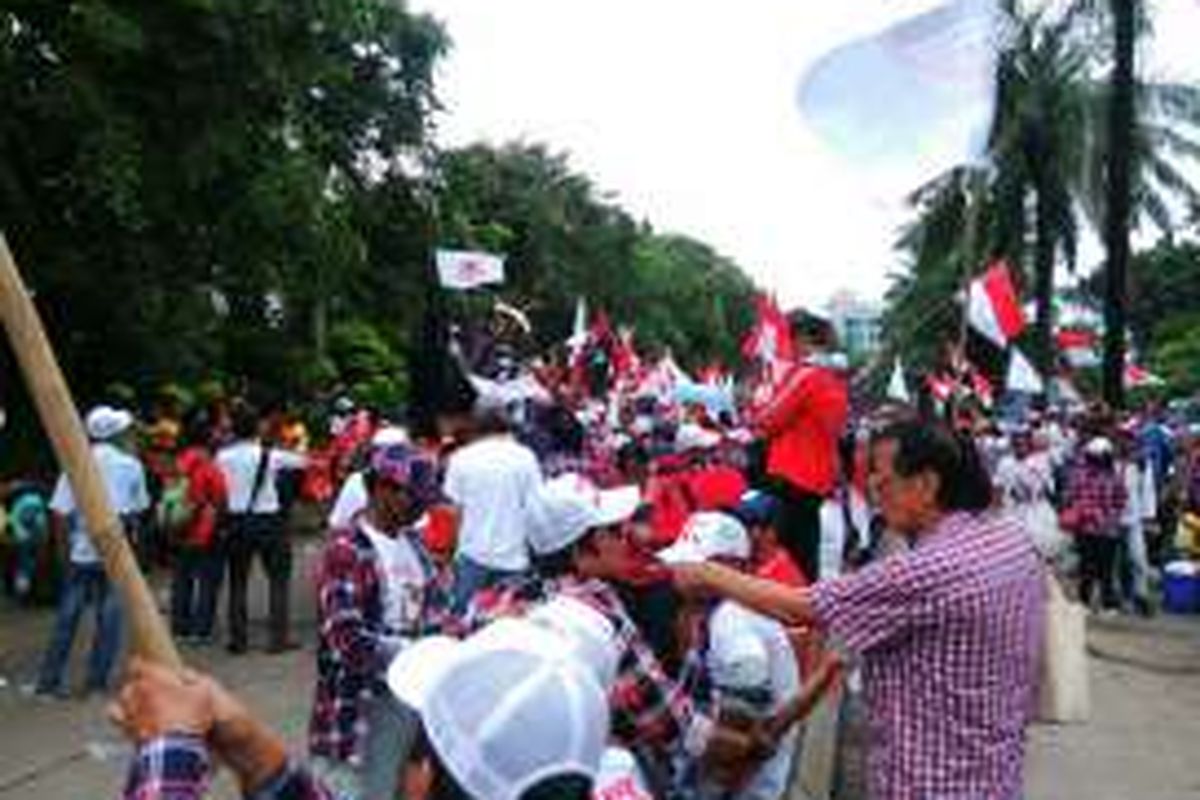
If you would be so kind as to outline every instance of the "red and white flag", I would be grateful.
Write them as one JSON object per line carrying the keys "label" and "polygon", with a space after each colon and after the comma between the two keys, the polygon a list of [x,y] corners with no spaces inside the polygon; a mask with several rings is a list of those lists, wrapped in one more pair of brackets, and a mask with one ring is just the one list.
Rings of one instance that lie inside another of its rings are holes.
{"label": "red and white flag", "polygon": [[757,299],[757,308],[758,316],[755,326],[742,344],[742,354],[747,359],[772,369],[781,362],[788,362],[796,359],[796,349],[791,333],[791,327],[786,317],[772,298],[761,294]]}
{"label": "red and white flag", "polygon": [[505,279],[505,258],[499,255],[483,252],[448,250],[437,250],[435,256],[439,282],[442,287],[455,290],[463,290],[496,283],[503,283]]}
{"label": "red and white flag", "polygon": [[968,294],[968,321],[971,326],[1002,349],[1023,330],[1027,322],[1016,291],[1008,264],[1001,261],[992,264],[984,274],[971,283]]}

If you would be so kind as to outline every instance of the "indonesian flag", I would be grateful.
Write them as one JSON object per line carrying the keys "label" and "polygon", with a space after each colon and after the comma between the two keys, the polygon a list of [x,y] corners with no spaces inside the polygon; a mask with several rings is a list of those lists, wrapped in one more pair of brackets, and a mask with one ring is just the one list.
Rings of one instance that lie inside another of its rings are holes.
{"label": "indonesian flag", "polygon": [[983,275],[971,283],[968,295],[968,323],[976,330],[999,347],[1003,348],[1026,327],[1026,319],[1016,291],[1008,264],[1002,261],[993,263]]}
{"label": "indonesian flag", "polygon": [[742,347],[743,356],[749,360],[771,367],[779,363],[794,360],[796,356],[796,350],[791,334],[791,329],[786,316],[782,313],[773,299],[765,295],[760,295],[757,299],[758,318],[755,326],[744,341]]}
{"label": "indonesian flag", "polygon": [[1085,328],[1064,328],[1056,332],[1056,343],[1064,358],[1068,364],[1075,368],[1080,368],[1098,365],[1100,360],[1097,350],[1099,341],[1098,332]]}
{"label": "indonesian flag", "polygon": [[630,327],[624,327],[619,330],[616,346],[613,355],[613,363],[614,371],[619,382],[628,383],[636,383],[640,377],[642,370],[642,365],[634,343],[634,330]]}
{"label": "indonesian flag", "polygon": [[986,408],[991,408],[993,404],[994,394],[993,388],[991,383],[980,371],[973,371],[971,378],[971,390],[982,405]]}
{"label": "indonesian flag", "polygon": [[446,289],[463,290],[495,283],[503,283],[505,279],[504,265],[506,259],[502,256],[483,252],[448,250],[440,250],[436,250],[436,264],[440,285]]}

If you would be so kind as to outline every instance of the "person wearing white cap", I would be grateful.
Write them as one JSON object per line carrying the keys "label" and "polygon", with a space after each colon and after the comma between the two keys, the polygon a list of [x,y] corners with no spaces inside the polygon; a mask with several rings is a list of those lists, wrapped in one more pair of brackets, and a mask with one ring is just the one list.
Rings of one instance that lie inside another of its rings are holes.
{"label": "person wearing white cap", "polygon": [[[512,620],[462,641],[436,636],[423,639],[399,654],[386,671],[387,692],[420,716],[416,746],[394,775],[390,790],[363,797],[414,800],[589,800],[605,755],[609,724],[606,696],[591,670],[561,653],[560,635],[526,621]],[[111,718],[137,746],[126,784],[125,797],[158,797],[163,786],[171,786],[173,797],[202,798],[215,756],[227,765],[237,778],[244,796],[262,800],[331,800],[344,798],[306,766],[289,761],[283,740],[253,716],[240,701],[206,675],[184,674],[134,659],[127,682],[110,711]]]}
{"label": "person wearing white cap", "polygon": [[[613,739],[636,754],[644,766],[658,769],[660,773],[648,776],[655,785],[667,786],[675,781],[674,769],[683,757],[701,757],[709,748],[730,753],[732,758],[748,755],[755,744],[749,738],[716,726],[669,677],[626,610],[616,590],[604,578],[620,571],[624,528],[641,503],[636,486],[602,491],[580,476],[569,474],[548,481],[534,496],[528,520],[528,533],[535,567],[542,578],[532,595],[547,600],[570,598],[600,612],[612,627],[619,656],[617,674],[609,694]],[[521,604],[530,602],[531,587],[515,587],[493,600],[506,614],[521,610]],[[486,618],[487,608],[472,608]]]}
{"label": "person wearing white cap", "polygon": [[[751,611],[731,601],[724,601],[713,607],[705,605],[700,613],[707,614],[702,658],[689,659],[689,663],[707,671],[709,684],[714,688],[718,706],[724,705],[722,696],[756,688],[765,689],[767,701],[755,710],[760,719],[781,711],[799,696],[801,688],[797,657],[785,630],[779,622]],[[753,547],[748,533],[737,517],[719,512],[700,512],[690,517],[679,540],[658,555],[667,564],[696,564],[714,560],[741,570],[749,566]],[[728,796],[746,800],[781,797],[786,789],[797,736],[794,726],[788,726],[777,745],[774,754],[755,771],[747,782]],[[759,652],[764,653],[763,682],[753,680],[760,666]],[[757,649],[746,644],[747,635],[759,644]],[[698,701],[709,702],[714,698],[700,697]]]}
{"label": "person wearing white cap", "polygon": [[[88,605],[95,607],[96,633],[88,665],[87,690],[104,692],[107,688],[110,673],[120,647],[121,618],[117,595],[111,590],[102,564],[76,507],[70,484],[65,474],[59,477],[50,501],[52,533],[57,541],[69,540],[68,570],[60,598],[57,617],[50,643],[43,658],[35,691],[42,695],[66,696],[65,674],[79,620]],[[128,452],[134,420],[130,412],[106,406],[97,406],[86,415],[85,428],[92,443],[91,450],[106,488],[111,507],[129,527],[150,505],[145,471],[140,461]]]}
{"label": "person wearing white cap", "polygon": [[439,636],[423,640],[399,655],[388,670],[388,684],[395,696],[420,714],[422,731],[405,775],[404,796],[416,800],[570,800],[590,798],[609,732],[608,704],[591,668],[559,652],[560,636],[527,621],[505,620],[461,642]]}

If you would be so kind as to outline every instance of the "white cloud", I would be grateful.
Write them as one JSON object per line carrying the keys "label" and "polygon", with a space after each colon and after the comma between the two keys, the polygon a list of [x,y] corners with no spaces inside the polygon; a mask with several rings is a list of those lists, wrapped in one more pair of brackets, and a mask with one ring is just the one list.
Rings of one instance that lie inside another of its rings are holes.
{"label": "white cloud", "polygon": [[[444,20],[455,45],[440,74],[439,91],[449,110],[440,122],[442,140],[448,144],[525,138],[571,152],[574,163],[635,213],[649,219],[658,229],[684,232],[706,240],[742,263],[763,285],[778,292],[785,302],[820,303],[837,288],[850,287],[869,295],[879,295],[896,260],[889,247],[903,216],[900,187],[869,180],[834,154],[807,128],[795,104],[800,77],[817,58],[845,40],[880,28],[897,17],[933,6],[933,0],[864,0],[827,4],[774,0],[745,0],[737,5],[711,0],[423,0],[415,6]],[[1162,26],[1176,59],[1193,60],[1194,37]],[[1195,22],[1195,0],[1157,0],[1160,6],[1187,4]]]}

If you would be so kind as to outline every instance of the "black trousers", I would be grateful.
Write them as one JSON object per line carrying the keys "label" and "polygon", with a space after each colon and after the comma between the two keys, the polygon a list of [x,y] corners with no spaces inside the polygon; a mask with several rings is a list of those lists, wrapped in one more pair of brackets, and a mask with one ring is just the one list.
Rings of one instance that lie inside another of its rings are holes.
{"label": "black trousers", "polygon": [[822,496],[804,491],[790,485],[777,483],[772,490],[778,502],[775,526],[778,539],[808,580],[815,581],[819,578],[820,522],[820,509],[824,501]]}
{"label": "black trousers", "polygon": [[172,629],[176,636],[208,638],[212,633],[216,613],[217,599],[224,568],[224,558],[217,545],[205,548],[193,547],[180,548],[176,555],[171,604]]}
{"label": "black trousers", "polygon": [[248,621],[247,596],[249,579],[253,560],[257,556],[267,577],[269,588],[269,627],[271,648],[281,648],[288,642],[289,624],[289,590],[292,566],[291,544],[286,537],[282,517],[276,514],[231,514],[228,519],[228,533],[226,539],[226,550],[229,576],[228,621],[231,650],[245,650],[248,642]]}
{"label": "black trousers", "polygon": [[1082,535],[1077,537],[1080,560],[1080,577],[1079,590],[1081,602],[1086,606],[1090,605],[1094,587],[1099,584],[1102,604],[1104,608],[1116,608],[1118,604],[1115,582],[1115,570],[1118,548],[1122,543],[1122,539],[1113,537],[1093,535]]}

